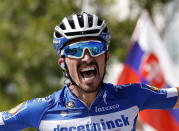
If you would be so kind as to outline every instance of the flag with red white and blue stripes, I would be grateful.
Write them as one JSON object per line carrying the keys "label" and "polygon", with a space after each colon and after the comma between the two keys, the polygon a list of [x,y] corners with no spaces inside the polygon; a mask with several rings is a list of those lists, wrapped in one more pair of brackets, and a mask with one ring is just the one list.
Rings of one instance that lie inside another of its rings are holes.
{"label": "flag with red white and blue stripes", "polygon": [[[136,28],[133,34],[130,45],[127,57],[124,66],[122,73],[121,73],[117,83],[118,84],[138,83],[140,82],[152,85],[159,88],[171,88],[179,85],[174,69],[174,67],[168,55],[168,53],[165,47],[150,18],[147,12],[145,10],[144,12],[139,19],[137,23]],[[140,115],[142,121],[148,124],[154,128],[158,131],[179,131],[179,110],[177,109],[175,110],[146,110],[141,112]]]}

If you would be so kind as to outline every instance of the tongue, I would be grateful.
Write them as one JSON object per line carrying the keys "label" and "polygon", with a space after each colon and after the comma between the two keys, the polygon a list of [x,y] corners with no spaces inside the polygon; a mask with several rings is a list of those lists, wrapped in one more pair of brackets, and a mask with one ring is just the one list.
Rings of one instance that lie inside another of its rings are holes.
{"label": "tongue", "polygon": [[84,78],[90,78],[95,75],[95,72],[93,71],[85,71],[87,72],[83,72],[82,74]]}

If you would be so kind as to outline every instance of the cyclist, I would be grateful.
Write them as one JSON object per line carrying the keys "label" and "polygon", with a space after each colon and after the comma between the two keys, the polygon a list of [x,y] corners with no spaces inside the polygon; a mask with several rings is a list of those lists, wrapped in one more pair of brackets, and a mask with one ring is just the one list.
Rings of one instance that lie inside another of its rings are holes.
{"label": "cyclist", "polygon": [[0,130],[5,131],[14,131],[29,127],[34,127],[41,131],[100,131],[104,130],[111,131],[135,131],[138,112],[145,109],[171,109],[175,107],[179,107],[178,100],[178,88],[161,89],[161,90],[151,86],[139,83],[140,84],[119,85],[115,86],[111,84],[104,83],[103,80],[107,63],[109,59],[109,55],[108,50],[110,38],[110,34],[106,23],[95,15],[91,15],[86,13],[80,14],[73,14],[69,17],[65,17],[60,24],[55,27],[53,38],[53,44],[60,58],[59,58],[58,63],[64,72],[65,75],[70,81],[64,88],[45,98],[37,98],[25,102],[8,111],[0,112]]}

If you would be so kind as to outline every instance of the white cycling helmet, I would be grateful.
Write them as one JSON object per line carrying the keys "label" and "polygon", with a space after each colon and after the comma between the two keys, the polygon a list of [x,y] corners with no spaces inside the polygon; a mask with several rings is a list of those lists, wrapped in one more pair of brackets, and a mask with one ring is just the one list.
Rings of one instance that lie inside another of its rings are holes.
{"label": "white cycling helmet", "polygon": [[95,37],[99,39],[104,42],[107,46],[108,47],[110,39],[110,34],[107,26],[104,20],[99,19],[96,15],[91,15],[84,12],[85,13],[79,14],[72,14],[71,16],[67,17],[64,18],[60,24],[55,27],[55,30],[53,36],[53,42],[55,49],[60,57],[60,52],[61,50],[65,45],[67,43],[71,40],[78,38],[87,37]]}

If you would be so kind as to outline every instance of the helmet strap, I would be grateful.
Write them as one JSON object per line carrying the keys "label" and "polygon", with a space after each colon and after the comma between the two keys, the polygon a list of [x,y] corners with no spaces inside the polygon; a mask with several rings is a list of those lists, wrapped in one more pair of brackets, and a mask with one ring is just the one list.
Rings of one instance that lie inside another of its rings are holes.
{"label": "helmet strap", "polygon": [[64,63],[65,67],[63,68],[65,68],[64,73],[64,77],[70,80],[71,84],[76,86],[80,88],[81,88],[81,87],[77,85],[73,79],[71,78],[68,67],[66,63],[65,58],[64,59]]}

